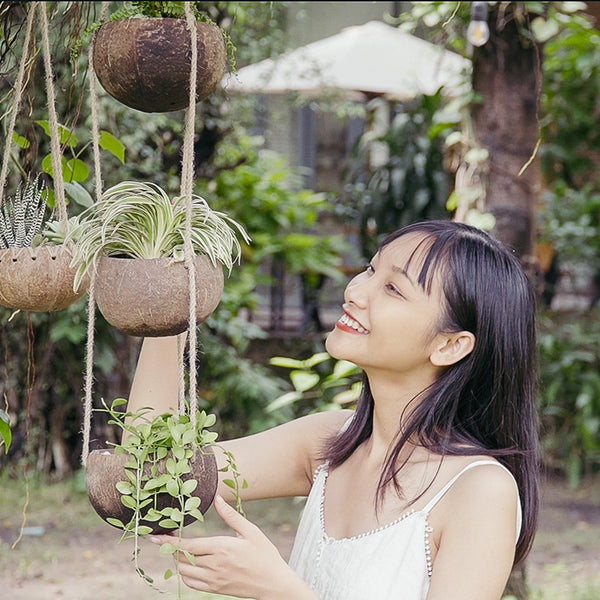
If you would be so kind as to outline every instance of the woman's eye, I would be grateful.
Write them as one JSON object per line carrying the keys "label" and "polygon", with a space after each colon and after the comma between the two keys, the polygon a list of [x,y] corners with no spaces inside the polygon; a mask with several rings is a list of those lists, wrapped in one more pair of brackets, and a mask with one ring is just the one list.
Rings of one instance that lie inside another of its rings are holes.
{"label": "woman's eye", "polygon": [[368,274],[373,274],[375,271],[371,263],[367,264],[365,268],[365,272]]}
{"label": "woman's eye", "polygon": [[393,284],[392,283],[388,283],[387,285],[386,283],[386,289],[393,294],[403,298],[404,297],[400,290]]}

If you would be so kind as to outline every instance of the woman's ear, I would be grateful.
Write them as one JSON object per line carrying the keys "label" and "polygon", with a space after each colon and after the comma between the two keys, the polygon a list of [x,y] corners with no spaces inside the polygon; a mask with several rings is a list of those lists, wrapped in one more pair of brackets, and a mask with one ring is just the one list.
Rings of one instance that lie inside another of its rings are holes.
{"label": "woman's ear", "polygon": [[433,365],[442,367],[451,365],[456,363],[466,356],[473,350],[475,343],[475,335],[465,330],[447,335],[440,336],[440,342],[434,349],[430,356],[430,361]]}

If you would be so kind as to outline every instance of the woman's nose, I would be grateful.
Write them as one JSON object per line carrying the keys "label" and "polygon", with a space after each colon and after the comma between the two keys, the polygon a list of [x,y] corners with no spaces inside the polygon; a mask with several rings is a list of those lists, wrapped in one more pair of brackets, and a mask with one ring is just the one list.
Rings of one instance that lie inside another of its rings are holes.
{"label": "woman's nose", "polygon": [[350,280],[346,287],[344,294],[344,298],[346,303],[362,307],[366,306],[366,302],[368,293],[368,282],[369,280],[365,273],[361,273]]}

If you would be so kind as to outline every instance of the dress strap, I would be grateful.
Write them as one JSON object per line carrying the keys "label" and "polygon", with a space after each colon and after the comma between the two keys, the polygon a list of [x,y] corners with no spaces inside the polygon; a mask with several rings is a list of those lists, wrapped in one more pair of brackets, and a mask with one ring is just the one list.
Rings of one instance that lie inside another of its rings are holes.
{"label": "dress strap", "polygon": [[[495,465],[503,469],[510,474],[514,482],[514,477],[506,467],[497,461],[491,460],[479,460],[471,463],[466,466],[445,485],[430,501],[423,509],[424,514],[428,514],[435,506],[452,486],[464,473],[472,468],[483,465]],[[518,541],[522,524],[522,509],[519,496],[518,487],[517,490],[517,497],[518,501],[517,510],[516,537],[516,541]]]}
{"label": "dress strap", "polygon": [[495,465],[504,469],[510,473],[506,467],[497,461],[489,460],[478,460],[480,461],[475,461],[469,464],[465,467],[457,474],[436,494],[424,508],[422,512],[429,513],[459,478],[467,471],[477,466],[486,465]]}

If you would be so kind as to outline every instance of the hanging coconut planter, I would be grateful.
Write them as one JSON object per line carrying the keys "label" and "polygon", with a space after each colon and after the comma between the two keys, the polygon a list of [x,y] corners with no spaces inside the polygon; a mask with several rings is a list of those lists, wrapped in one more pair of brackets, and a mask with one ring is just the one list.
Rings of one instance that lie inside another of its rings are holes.
{"label": "hanging coconut planter", "polygon": [[58,246],[46,245],[38,247],[0,249],[0,304],[6,307],[23,311],[50,312],[64,309],[82,297],[87,292],[89,277],[83,280],[77,291],[72,290],[76,269],[70,265],[73,257],[72,250],[67,246]]}
{"label": "hanging coconut planter", "polygon": [[[166,258],[134,259],[103,256],[98,260],[95,294],[98,309],[110,324],[129,335],[144,337],[156,337],[176,335],[188,329],[190,313],[189,274],[184,262]],[[214,265],[206,254],[194,258],[196,274],[196,322],[200,323],[210,316],[219,304],[224,289],[224,274],[221,264]]]}
{"label": "hanging coconut planter", "polygon": [[[109,323],[129,335],[143,337],[160,337],[180,334],[190,326],[190,288],[192,281],[187,265],[194,265],[196,323],[202,322],[214,311],[220,301],[224,285],[224,269],[230,270],[242,253],[237,234],[247,241],[248,237],[242,227],[225,214],[212,210],[203,198],[197,195],[171,197],[156,184],[144,182],[122,182],[105,191],[100,199],[82,213],[69,233],[77,249],[74,261],[78,266],[75,284],[91,269],[96,269],[94,296],[99,309]],[[189,260],[185,255],[187,210],[191,211]]]}
{"label": "hanging coconut planter", "polygon": [[[191,61],[191,38],[185,18],[159,18],[133,17],[127,19],[111,21],[104,24],[96,32],[92,54],[95,71],[102,86],[113,97],[127,106],[145,112],[165,112],[178,110],[189,107],[189,97]],[[196,25],[198,57],[196,83],[196,100],[200,101],[210,95],[222,79],[227,63],[227,49],[221,30],[215,25],[198,21]]]}
{"label": "hanging coconut planter", "polygon": [[[117,454],[111,448],[91,451],[87,458],[85,482],[90,503],[100,517],[111,524],[120,526],[110,519],[115,519],[124,524],[129,523],[134,515],[134,510],[123,503],[122,499],[123,495],[118,488],[121,483],[130,481],[126,472],[125,465],[131,459],[129,454]],[[200,499],[199,511],[204,515],[209,508],[215,496],[218,483],[218,471],[214,453],[207,447],[197,449],[189,464],[191,471],[183,476],[183,481],[195,480],[198,484],[190,495]],[[178,509],[179,499],[166,492],[157,493],[154,509],[160,511],[168,507]],[[155,534],[167,532],[169,528],[162,527],[157,523],[141,518],[138,524],[150,527]],[[153,476],[156,477],[167,473],[166,458],[158,462]],[[195,520],[192,516],[186,515],[182,526],[188,525]],[[144,472],[147,477],[150,473],[150,465],[145,465]]]}

